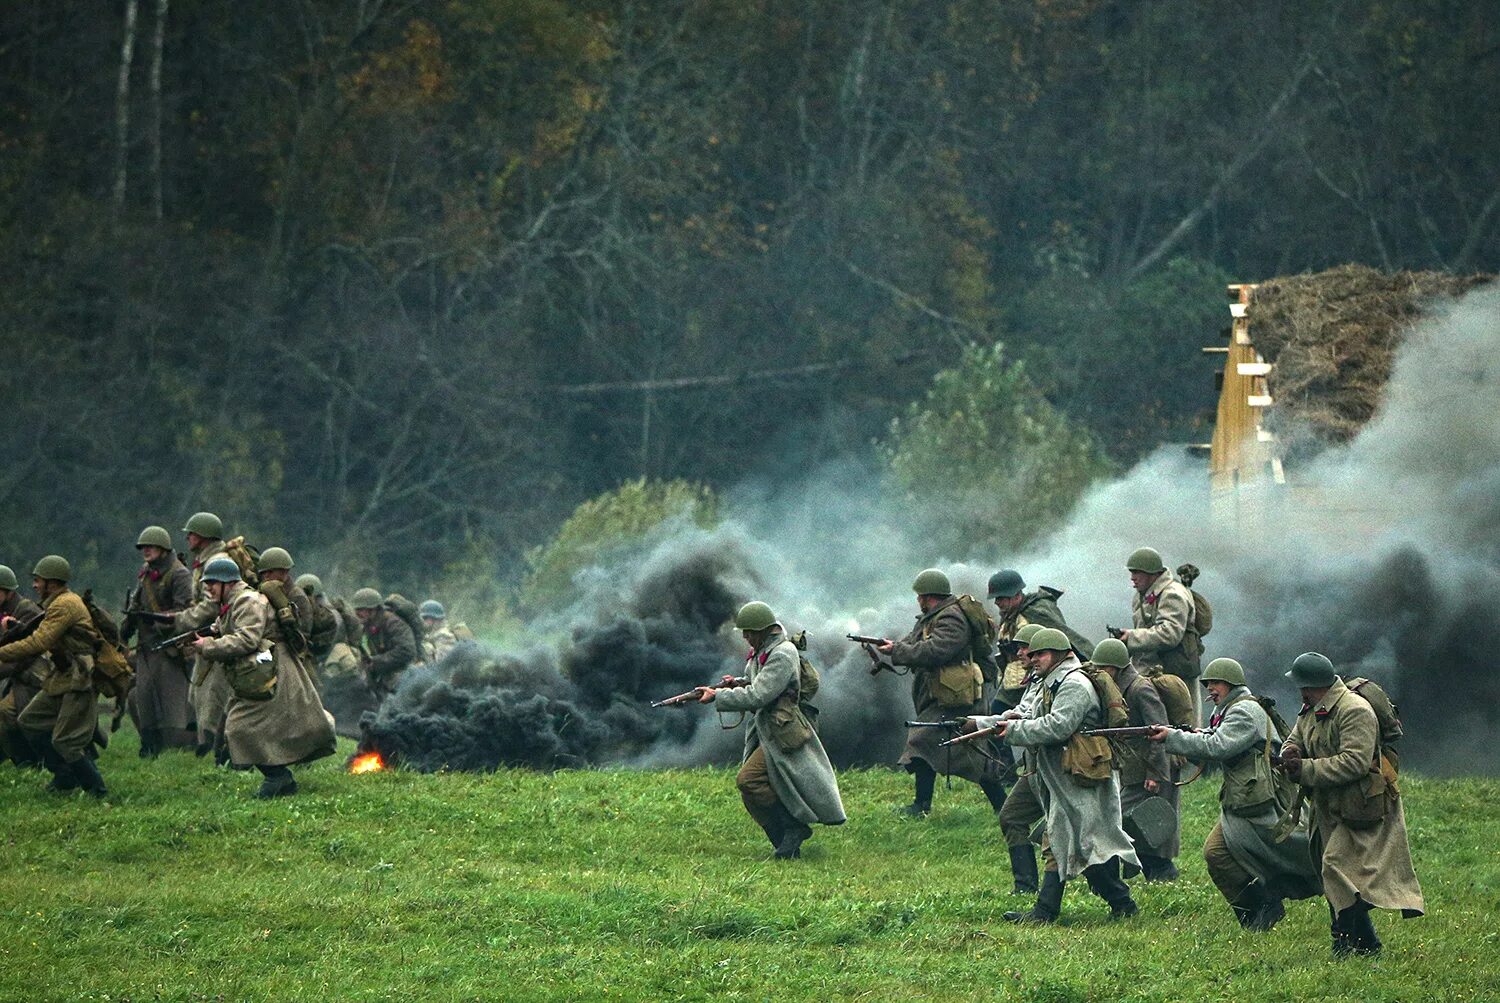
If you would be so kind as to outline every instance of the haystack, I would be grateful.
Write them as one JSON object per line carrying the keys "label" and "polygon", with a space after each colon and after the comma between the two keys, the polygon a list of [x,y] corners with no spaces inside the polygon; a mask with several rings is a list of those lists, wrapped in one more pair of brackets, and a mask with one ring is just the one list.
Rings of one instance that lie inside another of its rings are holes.
{"label": "haystack", "polygon": [[1375,413],[1390,375],[1395,352],[1412,324],[1447,299],[1494,280],[1490,275],[1457,276],[1433,272],[1384,273],[1362,265],[1346,265],[1320,273],[1278,278],[1261,283],[1254,291],[1249,305],[1250,335],[1257,351],[1274,366],[1267,380],[1275,405],[1266,421],[1292,452],[1305,453],[1351,439]]}

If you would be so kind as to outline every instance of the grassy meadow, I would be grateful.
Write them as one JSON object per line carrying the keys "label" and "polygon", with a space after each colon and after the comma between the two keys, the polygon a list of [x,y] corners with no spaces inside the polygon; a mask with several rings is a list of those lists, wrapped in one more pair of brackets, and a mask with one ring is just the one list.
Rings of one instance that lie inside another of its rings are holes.
{"label": "grassy meadow", "polygon": [[1207,880],[1198,849],[1216,810],[1210,781],[1187,787],[1183,878],[1171,886],[1135,886],[1142,916],[1116,924],[1081,882],[1069,886],[1060,927],[1016,929],[1000,915],[1029,902],[1011,896],[1008,863],[996,824],[977,787],[939,788],[935,814],[925,821],[902,821],[888,809],[910,798],[906,776],[879,769],[841,774],[849,824],[817,830],[799,862],[778,863],[739,805],[730,771],[499,773],[491,775],[345,774],[342,757],[299,770],[302,794],[267,804],[250,798],[259,776],[217,770],[182,752],[149,763],[135,758],[134,735],[121,733],[100,763],[113,794],[107,803],[43,793],[44,776],[0,765],[0,1000],[519,1000],[566,999],[1167,1001],[1500,1000],[1500,780],[1406,780],[1407,815],[1430,915],[1412,921],[1376,914],[1387,952],[1377,960],[1330,961],[1323,901],[1290,903],[1288,920],[1267,936],[1241,932]]}

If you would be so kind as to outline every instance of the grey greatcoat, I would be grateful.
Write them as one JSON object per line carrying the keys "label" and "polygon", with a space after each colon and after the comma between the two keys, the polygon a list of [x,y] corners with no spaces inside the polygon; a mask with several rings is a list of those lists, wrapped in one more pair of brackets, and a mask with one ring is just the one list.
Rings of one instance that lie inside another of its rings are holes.
{"label": "grey greatcoat", "polygon": [[1197,678],[1199,670],[1196,656],[1186,655],[1182,646],[1195,610],[1192,592],[1174,578],[1171,570],[1164,570],[1143,594],[1136,591],[1132,598],[1132,628],[1125,631],[1121,637],[1139,670],[1148,675],[1154,670],[1163,669],[1190,680]]}
{"label": "grey greatcoat", "polygon": [[1086,867],[1107,862],[1117,856],[1125,863],[1140,866],[1132,844],[1122,827],[1118,776],[1112,771],[1107,780],[1092,788],[1079,785],[1061,764],[1066,741],[1081,729],[1101,726],[1097,694],[1076,657],[1070,654],[1041,680],[1041,690],[1048,695],[1029,704],[1024,718],[1010,723],[1004,740],[1010,745],[1027,748],[1027,762],[1041,782],[1037,791],[1046,807],[1047,841],[1063,882],[1080,874]]}
{"label": "grey greatcoat", "polygon": [[[190,702],[196,719],[199,743],[205,742],[209,733],[220,733],[231,692],[228,680],[221,671],[210,671],[211,666],[200,654],[194,660],[189,691]],[[203,571],[209,561],[226,553],[224,540],[207,540],[201,549],[194,552],[191,570],[193,589],[193,605],[178,613],[173,626],[174,634],[197,629],[213,623],[219,612],[219,604],[210,598],[202,581]]]}
{"label": "grey greatcoat", "polygon": [[761,648],[751,654],[746,667],[749,686],[717,690],[714,704],[721,711],[750,713],[741,762],[762,747],[770,783],[781,803],[794,818],[803,823],[842,824],[846,819],[835,774],[816,731],[799,749],[783,750],[772,736],[771,716],[779,697],[799,681],[800,655],[796,646],[786,639],[783,629],[777,623]]}
{"label": "grey greatcoat", "polygon": [[[138,642],[134,652],[135,682],[129,700],[137,728],[142,731],[154,729],[180,732],[187,728],[193,717],[189,699],[189,670],[185,665],[183,652],[175,646],[160,652],[150,651],[151,647],[172,634],[161,624],[143,619],[138,629]],[[156,561],[144,563],[138,575],[138,582],[127,602],[129,610],[174,614],[188,607],[193,601],[193,583],[191,573],[170,551]]]}
{"label": "grey greatcoat", "polygon": [[[1169,803],[1178,820],[1169,837],[1157,844],[1138,843],[1141,852],[1168,859],[1175,858],[1180,852],[1180,823],[1179,790],[1175,785],[1176,774],[1162,745],[1145,739],[1125,739],[1113,743],[1119,768],[1122,816],[1128,818],[1131,811],[1152,797],[1161,797]],[[1127,706],[1129,726],[1142,726],[1168,723],[1167,711],[1153,683],[1128,666],[1119,672],[1116,681]],[[1157,781],[1158,789],[1155,793],[1146,790],[1147,779]]]}
{"label": "grey greatcoat", "polygon": [[1378,720],[1368,702],[1337,679],[1316,707],[1304,707],[1283,749],[1295,746],[1304,756],[1298,780],[1312,801],[1312,841],[1314,856],[1319,863],[1326,899],[1339,912],[1351,907],[1357,898],[1374,907],[1400,910],[1407,915],[1421,915],[1426,907],[1411,858],[1401,797],[1394,791],[1385,798],[1384,817],[1366,826],[1347,823],[1340,806],[1368,785],[1379,742]]}
{"label": "grey greatcoat", "polygon": [[[1294,830],[1285,842],[1276,843],[1273,832],[1280,814],[1274,798],[1254,815],[1246,816],[1221,810],[1220,825],[1225,844],[1236,863],[1277,897],[1298,899],[1320,894],[1321,886],[1305,829]],[[1271,718],[1254,699],[1238,699],[1252,696],[1247,686],[1235,686],[1221,704],[1229,709],[1214,712],[1206,730],[1193,732],[1169,731],[1164,743],[1167,751],[1206,765],[1227,763],[1248,752],[1263,752]]]}
{"label": "grey greatcoat", "polygon": [[[967,706],[958,708],[941,705],[932,693],[931,678],[939,668],[974,659],[987,680],[995,675],[994,652],[974,643],[968,621],[955,597],[951,596],[932,610],[919,616],[907,637],[895,643],[891,656],[894,665],[911,667],[912,697],[917,719],[927,721],[954,719],[981,714],[989,708],[984,696]],[[907,744],[897,764],[908,767],[916,760],[923,760],[937,773],[973,781],[999,780],[1004,770],[988,759],[971,743],[942,749],[940,743],[952,736],[941,728],[913,728],[908,730]]]}
{"label": "grey greatcoat", "polygon": [[201,645],[199,656],[218,666],[214,673],[228,679],[230,665],[269,647],[275,663],[276,684],[270,700],[249,699],[231,692],[224,730],[232,762],[238,765],[272,766],[301,764],[335,752],[334,719],[323,707],[306,670],[285,644],[277,643],[272,605],[263,595],[241,583],[233,583],[218,621],[219,635]]}

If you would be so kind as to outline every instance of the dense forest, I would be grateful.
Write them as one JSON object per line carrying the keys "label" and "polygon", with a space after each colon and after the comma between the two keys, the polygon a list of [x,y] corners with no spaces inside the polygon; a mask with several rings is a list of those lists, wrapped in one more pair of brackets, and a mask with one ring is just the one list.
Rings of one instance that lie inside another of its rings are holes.
{"label": "dense forest", "polygon": [[[1204,438],[1213,368],[1198,352],[1226,323],[1222,285],[1356,261],[1387,269],[1500,270],[1500,9],[1458,0],[1230,4],[1185,0],[952,0],[944,3],[656,0],[275,0],[18,0],[0,6],[0,324],[5,461],[0,470],[0,561],[24,570],[42,552],[63,551],[86,573],[128,574],[138,529],[210,508],[263,546],[278,542],[340,578],[427,587],[459,574],[519,580],[526,558],[584,500],[638,478],[721,486],[849,456],[917,492],[950,476],[943,463],[1006,466],[1018,437],[955,431],[944,408],[1001,412],[1018,400],[1074,463],[1072,479],[1133,460],[1160,443]],[[943,436],[987,443],[983,455],[943,447]]]}

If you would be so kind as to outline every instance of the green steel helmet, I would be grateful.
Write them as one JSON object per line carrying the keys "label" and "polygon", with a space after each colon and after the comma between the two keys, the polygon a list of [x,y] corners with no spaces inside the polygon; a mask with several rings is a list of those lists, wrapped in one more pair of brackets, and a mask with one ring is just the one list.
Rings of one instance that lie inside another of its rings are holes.
{"label": "green steel helmet", "polygon": [[48,555],[39,560],[32,570],[33,577],[63,582],[69,581],[71,577],[71,568],[69,562],[61,556],[55,555]]}
{"label": "green steel helmet", "polygon": [[319,577],[314,574],[309,573],[299,576],[295,581],[296,586],[301,589],[309,596],[315,596],[323,592],[323,586]]}
{"label": "green steel helmet", "polygon": [[1130,664],[1130,657],[1125,644],[1118,639],[1110,637],[1100,641],[1094,650],[1091,660],[1093,664],[1123,669]]}
{"label": "green steel helmet", "polygon": [[1300,688],[1318,688],[1331,686],[1337,677],[1333,663],[1325,656],[1316,652],[1307,652],[1300,655],[1294,660],[1290,671],[1284,674]]}
{"label": "green steel helmet", "polygon": [[153,525],[145,528],[140,534],[136,545],[137,549],[147,546],[154,546],[166,550],[172,550],[172,540],[167,530],[160,526]]}
{"label": "green steel helmet", "polygon": [[1043,629],[1042,625],[1034,623],[1028,623],[1019,628],[1014,635],[1015,640],[1029,647],[1030,642],[1037,632]]}
{"label": "green steel helmet", "polygon": [[776,617],[773,611],[766,603],[759,601],[752,601],[742,606],[736,615],[735,622],[736,629],[755,631],[764,630],[776,623]]}
{"label": "green steel helmet", "polygon": [[222,556],[211,559],[204,568],[202,575],[202,581],[225,582],[237,582],[242,580],[240,569],[234,560],[227,557]]}
{"label": "green steel helmet", "polygon": [[257,563],[257,571],[280,570],[289,570],[295,565],[288,551],[280,547],[271,547],[262,552]]}
{"label": "green steel helmet", "polygon": [[419,610],[419,615],[424,618],[439,619],[445,619],[446,614],[445,609],[442,603],[436,600],[430,599],[421,603]]}
{"label": "green steel helmet", "polygon": [[350,601],[354,609],[375,609],[381,607],[385,601],[379,591],[373,588],[365,587],[356,591]]}
{"label": "green steel helmet", "polygon": [[952,589],[948,576],[939,569],[931,568],[923,571],[917,576],[913,583],[913,590],[919,595],[940,595],[944,596],[952,594]]}
{"label": "green steel helmet", "polygon": [[1217,680],[1228,683],[1234,686],[1246,686],[1246,678],[1242,665],[1235,659],[1224,657],[1218,657],[1209,662],[1200,675],[1200,681],[1204,682]]}
{"label": "green steel helmet", "polygon": [[1148,547],[1141,547],[1133,552],[1129,557],[1126,564],[1127,570],[1155,574],[1161,574],[1165,569],[1161,556],[1155,549]]}
{"label": "green steel helmet", "polygon": [[1071,642],[1063,631],[1053,628],[1043,627],[1034,634],[1027,646],[1031,653],[1047,651],[1067,652],[1071,650]]}
{"label": "green steel helmet", "polygon": [[190,517],[183,528],[185,533],[192,533],[207,539],[221,539],[223,535],[223,525],[218,516],[208,512],[199,512]]}
{"label": "green steel helmet", "polygon": [[12,591],[18,590],[19,584],[16,576],[13,570],[9,567],[4,565],[0,565],[0,589],[4,589]]}
{"label": "green steel helmet", "polygon": [[1020,594],[1025,586],[1021,575],[1017,571],[1010,569],[1004,569],[991,576],[988,582],[988,597],[992,599],[999,597],[1009,598]]}

